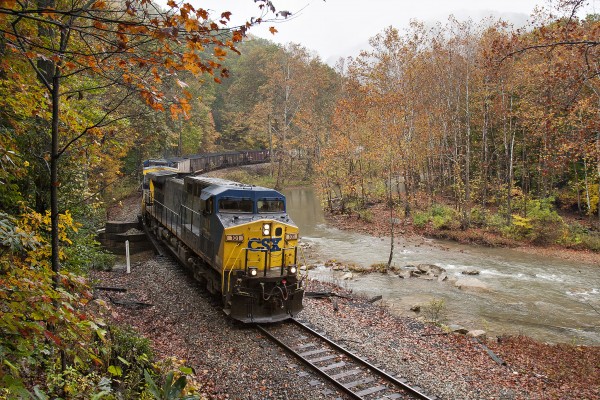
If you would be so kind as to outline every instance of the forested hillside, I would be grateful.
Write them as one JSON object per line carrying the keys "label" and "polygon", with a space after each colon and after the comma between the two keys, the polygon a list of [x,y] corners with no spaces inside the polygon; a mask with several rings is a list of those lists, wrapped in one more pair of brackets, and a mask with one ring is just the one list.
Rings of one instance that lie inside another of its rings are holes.
{"label": "forested hillside", "polygon": [[[139,394],[153,378],[142,375],[151,363],[146,344],[130,332],[106,327],[82,277],[91,268],[103,268],[112,261],[94,240],[95,231],[106,221],[106,207],[137,190],[142,159],[252,148],[271,149],[274,177],[279,188],[297,168],[318,186],[331,211],[369,216],[369,206],[384,202],[392,218],[407,217],[417,226],[433,225],[437,229],[484,228],[520,240],[600,250],[600,16],[576,17],[581,1],[565,1],[561,15],[535,15],[533,26],[517,31],[502,21],[463,22],[454,20],[432,27],[415,22],[407,32],[390,27],[370,40],[370,49],[331,68],[313,53],[294,42],[284,46],[250,36],[252,25],[289,16],[276,10],[270,1],[257,1],[257,17],[238,27],[228,26],[230,12],[217,13],[169,1],[167,12],[146,1],[0,1],[0,385],[0,395],[38,393],[54,396],[89,398],[85,393],[110,393],[116,386]],[[566,211],[580,220],[569,224],[559,214]],[[121,346],[130,346],[140,353],[126,353]]]}
{"label": "forested hillside", "polygon": [[438,229],[453,229],[482,226],[517,239],[545,243],[556,243],[600,249],[598,236],[587,236],[588,228],[577,224],[567,226],[556,211],[569,211],[587,219],[599,228],[600,122],[600,55],[599,50],[600,20],[596,14],[581,20],[572,17],[544,20],[531,30],[513,31],[505,23],[448,21],[431,29],[415,22],[409,31],[402,33],[391,27],[370,40],[371,48],[343,66],[343,86],[326,143],[320,151],[318,181],[333,210],[362,209],[366,203],[383,199],[400,206],[391,208],[392,215],[413,216],[415,224],[421,226],[431,223]]}

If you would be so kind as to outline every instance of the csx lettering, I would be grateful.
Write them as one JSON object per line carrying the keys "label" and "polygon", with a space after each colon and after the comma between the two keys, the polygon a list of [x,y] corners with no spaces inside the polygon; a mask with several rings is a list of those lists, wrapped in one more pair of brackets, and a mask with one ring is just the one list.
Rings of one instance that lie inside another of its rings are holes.
{"label": "csx lettering", "polygon": [[248,241],[248,248],[255,250],[262,249],[266,249],[272,252],[280,251],[281,249],[278,245],[282,238],[266,238],[262,239],[258,238],[253,238]]}

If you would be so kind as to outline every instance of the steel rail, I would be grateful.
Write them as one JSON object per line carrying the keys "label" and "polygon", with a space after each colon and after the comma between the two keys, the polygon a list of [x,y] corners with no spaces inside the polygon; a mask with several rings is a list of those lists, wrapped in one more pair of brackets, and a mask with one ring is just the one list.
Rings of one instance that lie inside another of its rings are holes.
{"label": "steel rail", "polygon": [[[384,379],[388,382],[405,392],[413,398],[424,400],[435,400],[437,397],[430,397],[416,389],[399,380],[363,359],[297,320],[292,318],[290,321],[304,330],[314,337],[324,342],[336,351],[343,354],[360,366],[364,367],[368,371]],[[287,352],[293,355],[297,358],[304,364],[313,370],[353,399],[364,399],[362,397],[344,384],[337,380],[332,376],[328,374],[299,353],[273,335],[267,329],[259,325],[255,325],[263,334],[283,348]]]}

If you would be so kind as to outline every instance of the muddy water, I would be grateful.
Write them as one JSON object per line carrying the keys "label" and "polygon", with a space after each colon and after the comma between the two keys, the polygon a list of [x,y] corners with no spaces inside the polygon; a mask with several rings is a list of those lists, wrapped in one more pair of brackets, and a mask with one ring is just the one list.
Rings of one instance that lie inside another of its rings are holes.
{"label": "muddy water", "polygon": [[[571,261],[528,254],[513,250],[460,245],[438,240],[397,238],[393,264],[400,266],[430,263],[445,268],[450,278],[460,278],[462,270],[479,269],[478,279],[488,285],[490,291],[480,292],[460,290],[448,282],[426,281],[414,278],[405,280],[393,275],[381,274],[355,275],[353,279],[342,280],[344,273],[332,271],[322,266],[310,271],[310,277],[333,282],[368,296],[382,295],[385,303],[399,315],[416,315],[409,310],[413,304],[426,304],[434,300],[444,300],[441,317],[448,323],[457,323],[471,329],[485,329],[489,336],[505,334],[524,334],[542,341],[600,345],[600,261],[594,265],[584,265]],[[309,262],[318,263],[330,259],[364,265],[388,261],[390,238],[377,238],[353,232],[343,231],[328,226],[325,222],[319,201],[311,189],[293,189],[286,192],[289,213],[301,230],[302,240],[312,245],[306,255]]]}

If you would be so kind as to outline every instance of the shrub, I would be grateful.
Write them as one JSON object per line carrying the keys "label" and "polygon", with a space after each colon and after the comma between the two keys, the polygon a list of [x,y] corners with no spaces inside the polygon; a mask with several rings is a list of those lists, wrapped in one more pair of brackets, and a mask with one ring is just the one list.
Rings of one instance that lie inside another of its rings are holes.
{"label": "shrub", "polygon": [[582,245],[586,248],[596,252],[600,252],[600,234],[596,233],[589,233],[591,234],[587,234],[582,237]]}
{"label": "shrub", "polygon": [[566,232],[566,226],[562,219],[554,209],[552,205],[553,197],[539,200],[529,200],[522,206],[527,212],[527,216],[513,215],[513,222],[509,234],[516,239],[526,239],[536,243],[544,244],[557,242],[565,236]]}
{"label": "shrub", "polygon": [[152,370],[144,370],[144,374],[146,387],[140,398],[146,399],[161,400],[182,399],[195,400],[200,398],[197,394],[200,390],[201,384],[193,378],[193,370],[185,366],[183,360],[179,360],[171,357],[154,364]]}
{"label": "shrub", "polygon": [[471,208],[471,214],[470,218],[473,225],[480,227],[484,227],[487,225],[489,216],[489,212],[485,209],[479,206],[478,206]]}
{"label": "shrub", "polygon": [[429,221],[429,214],[425,212],[419,212],[414,214],[413,215],[413,223],[416,227],[421,228],[425,227]]}
{"label": "shrub", "polygon": [[580,249],[588,249],[596,252],[600,252],[600,233],[596,232],[592,232],[584,226],[576,222],[568,225],[568,233],[561,239],[560,243],[568,247]]}
{"label": "shrub", "polygon": [[428,322],[438,325],[441,325],[445,320],[445,316],[446,312],[444,299],[433,298],[431,301],[422,307],[421,306],[421,311]]}
{"label": "shrub", "polygon": [[144,370],[151,367],[151,362],[153,358],[153,353],[148,339],[140,336],[132,328],[112,326],[110,330],[112,341],[108,371],[113,375],[115,379],[119,379],[121,383],[121,391],[125,396],[125,398],[135,398],[144,388]]}
{"label": "shrub", "polygon": [[430,214],[432,223],[434,228],[439,229],[454,229],[458,228],[460,224],[457,213],[453,208],[443,205],[434,205],[431,209]]}
{"label": "shrub", "polygon": [[427,212],[421,213],[415,213],[413,217],[413,223],[416,227],[421,228],[425,227],[430,221],[435,229],[457,229],[460,225],[457,213],[453,208],[444,205],[434,204]]}
{"label": "shrub", "polygon": [[371,211],[367,209],[363,210],[359,210],[358,213],[359,218],[369,223],[373,221],[373,215],[372,211]]}

